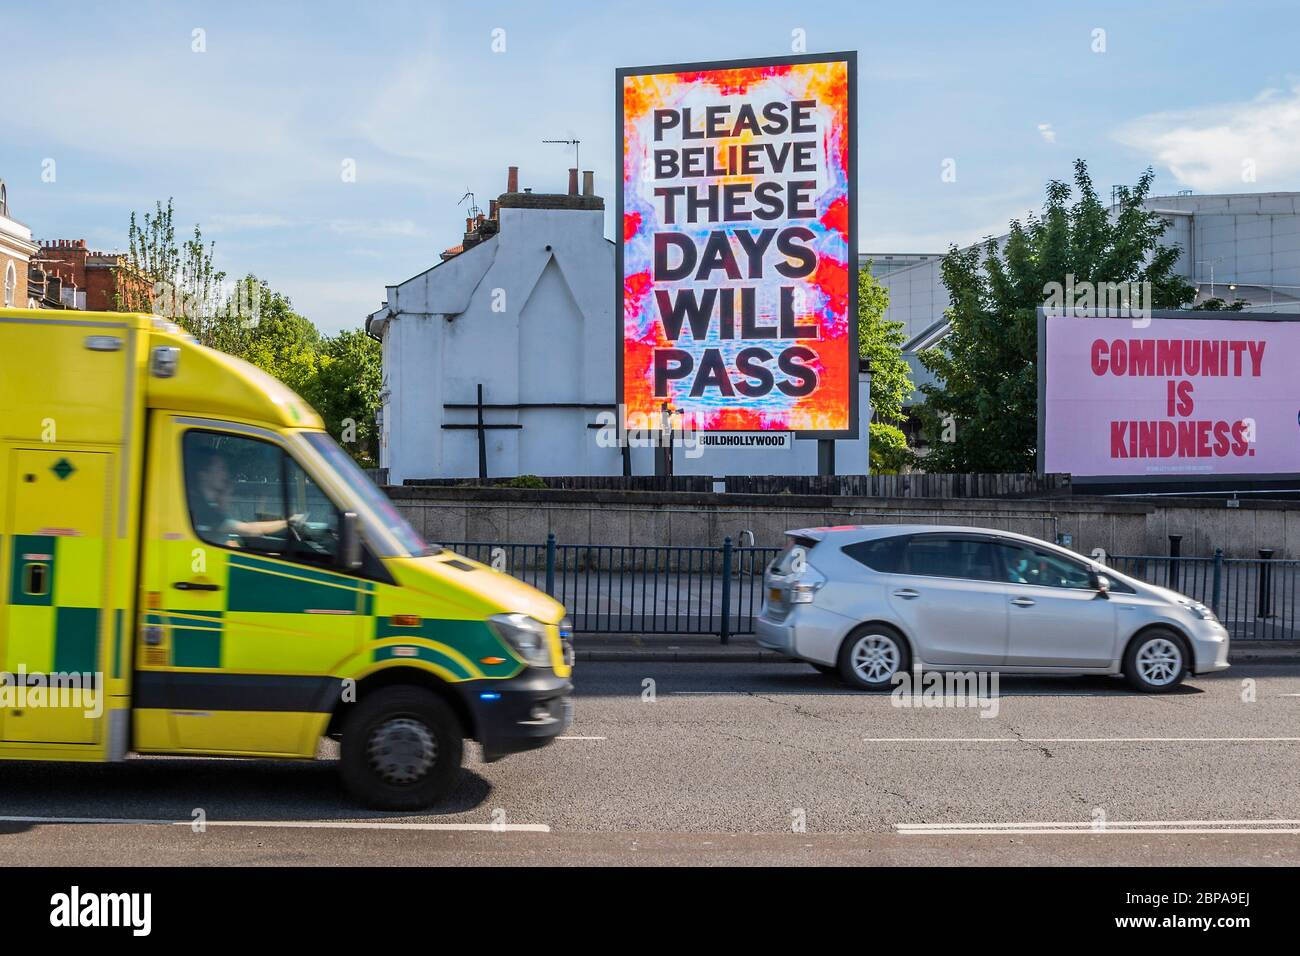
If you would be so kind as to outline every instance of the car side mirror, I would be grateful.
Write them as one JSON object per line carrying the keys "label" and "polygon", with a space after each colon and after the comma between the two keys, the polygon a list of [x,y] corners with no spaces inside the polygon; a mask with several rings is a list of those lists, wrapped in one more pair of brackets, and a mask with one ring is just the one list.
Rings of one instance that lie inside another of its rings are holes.
{"label": "car side mirror", "polygon": [[338,565],[346,570],[354,570],[360,567],[362,563],[361,541],[357,514],[351,511],[342,513],[340,519]]}
{"label": "car side mirror", "polygon": [[1101,596],[1106,597],[1111,587],[1111,583],[1108,577],[1103,574],[1096,572],[1092,572],[1091,578],[1093,588],[1098,591]]}

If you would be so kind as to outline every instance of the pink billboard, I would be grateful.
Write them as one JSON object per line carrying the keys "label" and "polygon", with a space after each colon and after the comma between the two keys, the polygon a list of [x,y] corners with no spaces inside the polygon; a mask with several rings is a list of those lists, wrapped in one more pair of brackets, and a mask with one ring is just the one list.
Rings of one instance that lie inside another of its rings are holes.
{"label": "pink billboard", "polygon": [[1274,476],[1300,474],[1300,321],[1277,319],[1159,317],[1147,319],[1047,315],[1040,323],[1040,442],[1042,471],[1085,477],[1120,477],[1162,479],[1186,477]]}

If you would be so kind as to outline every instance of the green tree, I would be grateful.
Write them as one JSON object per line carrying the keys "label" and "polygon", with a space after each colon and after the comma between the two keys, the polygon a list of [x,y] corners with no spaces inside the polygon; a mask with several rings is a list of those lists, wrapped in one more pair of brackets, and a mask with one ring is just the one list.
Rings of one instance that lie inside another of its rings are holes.
{"label": "green tree", "polygon": [[199,225],[195,225],[192,238],[177,244],[173,201],[170,197],[166,205],[156,201],[154,213],[145,212],[139,219],[132,211],[128,228],[128,249],[126,266],[116,268],[115,306],[119,311],[150,312],[173,319],[205,344],[211,344],[225,319],[226,305],[221,286],[227,274],[214,266],[214,244],[204,242]]}
{"label": "green tree", "polygon": [[319,331],[311,321],[294,311],[288,298],[270,289],[266,283],[250,276],[241,282],[240,298],[247,304],[248,315],[234,316],[223,324],[214,346],[242,358],[278,379],[310,402],[321,363],[320,350],[322,339]]}
{"label": "green tree", "polygon": [[858,330],[860,355],[870,361],[872,374],[870,399],[873,414],[869,427],[870,451],[870,468],[873,473],[896,473],[913,462],[914,458],[901,427],[905,417],[904,404],[913,392],[910,368],[901,353],[905,338],[904,323],[884,320],[890,294],[870,272],[871,262],[858,272]]}
{"label": "green tree", "polygon": [[314,380],[309,391],[304,394],[322,416],[329,431],[358,462],[367,466],[376,466],[378,455],[378,433],[376,418],[379,409],[382,374],[380,344],[362,329],[351,329],[324,340]]}
{"label": "green tree", "polygon": [[1231,311],[1238,312],[1243,310],[1249,303],[1243,300],[1234,300],[1231,304],[1218,297],[1212,297],[1192,306],[1192,310],[1197,311]]}
{"label": "green tree", "polygon": [[1044,303],[1049,283],[1066,284],[1068,275],[1077,283],[1151,283],[1151,308],[1176,308],[1193,298],[1194,290],[1173,271],[1181,250],[1158,243],[1169,223],[1143,207],[1155,175],[1149,167],[1133,187],[1118,187],[1114,214],[1099,200],[1083,159],[1075,161],[1074,190],[1062,181],[1049,182],[1043,215],[1010,222],[1010,233],[1000,247],[995,240],[962,251],[952,246],[941,267],[952,305],[946,313],[952,329],[938,347],[922,352],[921,361],[939,380],[921,388],[926,396],[921,423],[931,448],[924,465],[931,472],[1026,472],[1034,470],[1037,438],[1037,308]]}

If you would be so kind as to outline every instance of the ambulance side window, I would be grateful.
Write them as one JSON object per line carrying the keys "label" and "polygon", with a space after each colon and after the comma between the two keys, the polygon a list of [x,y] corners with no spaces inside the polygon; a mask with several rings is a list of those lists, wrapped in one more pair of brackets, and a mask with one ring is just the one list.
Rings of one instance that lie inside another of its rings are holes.
{"label": "ambulance side window", "polygon": [[324,492],[297,462],[286,457],[288,510],[294,521],[292,532],[293,543],[291,555],[297,561],[327,567],[334,567],[337,552],[339,519],[339,511]]}
{"label": "ambulance side window", "polygon": [[187,503],[194,531],[199,538],[214,545],[273,556],[322,567],[332,567],[336,561],[340,512],[311,476],[279,446],[256,438],[191,429],[182,439]]}
{"label": "ambulance side window", "polygon": [[285,484],[284,452],[275,445],[259,439],[223,433],[192,430],[185,433],[182,445],[187,503],[193,528],[199,538],[211,544],[277,556],[284,554],[288,544]]}

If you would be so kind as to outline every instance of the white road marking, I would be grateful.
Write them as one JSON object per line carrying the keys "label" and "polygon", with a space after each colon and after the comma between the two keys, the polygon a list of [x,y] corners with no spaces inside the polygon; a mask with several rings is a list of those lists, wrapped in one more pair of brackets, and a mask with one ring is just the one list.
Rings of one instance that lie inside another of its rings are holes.
{"label": "white road marking", "polygon": [[1003,823],[951,823],[895,824],[895,831],[901,835],[1034,835],[1093,833],[1100,835],[1121,833],[1130,834],[1261,834],[1265,833],[1300,834],[1300,820],[1217,820],[1155,821],[1107,821],[1100,824],[1090,821]]}
{"label": "white road marking", "polygon": [[591,736],[569,735],[561,735],[556,738],[560,740],[574,740],[597,741],[603,741],[608,738],[604,736]]}
{"label": "white road marking", "polygon": [[1179,743],[1204,742],[1300,742],[1300,737],[1102,737],[1082,738],[1059,737],[1053,738],[1009,737],[895,737],[891,738],[863,738],[864,742],[872,743],[1086,743],[1134,742]]}
{"label": "white road marking", "polygon": [[[406,823],[386,821],[223,821],[205,820],[202,825],[208,827],[342,829],[374,829],[446,831],[521,832],[551,833],[549,825],[541,824],[447,823]],[[180,820],[133,818],[10,816],[0,816],[0,823],[133,825],[193,827],[196,821]]]}

